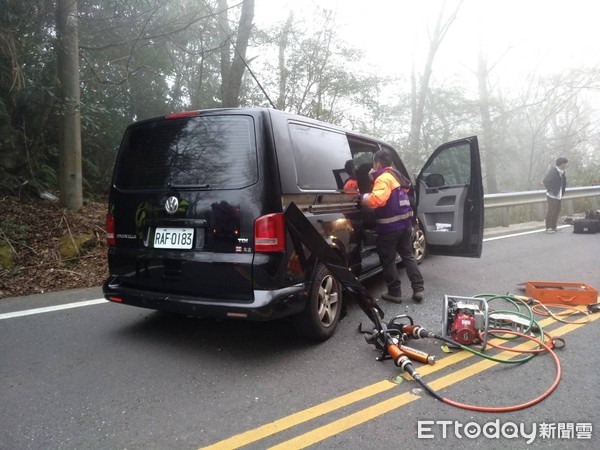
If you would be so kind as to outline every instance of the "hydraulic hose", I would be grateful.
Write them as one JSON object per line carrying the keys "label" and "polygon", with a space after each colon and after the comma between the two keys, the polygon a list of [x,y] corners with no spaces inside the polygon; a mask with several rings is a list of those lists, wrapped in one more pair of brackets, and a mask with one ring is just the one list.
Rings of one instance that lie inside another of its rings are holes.
{"label": "hydraulic hose", "polygon": [[[529,306],[528,302],[518,297],[507,294],[508,295],[501,295],[485,293],[475,295],[474,298],[485,298],[488,304],[494,300],[501,299],[505,300],[510,303],[515,307],[516,311],[492,311],[496,313],[505,312],[512,314],[517,314],[521,317],[525,318],[529,320],[530,325],[525,331],[525,333],[529,332],[535,321],[534,314],[531,307]],[[516,336],[511,336],[510,338],[506,336],[494,336],[498,338],[507,340],[516,338]],[[528,313],[526,317],[521,311],[521,307],[519,305],[523,306]]]}
{"label": "hydraulic hose", "polygon": [[[591,319],[586,311],[581,311],[575,308],[567,306],[554,304],[546,305],[534,299],[535,302],[537,302],[532,308],[533,312],[539,315],[548,316],[552,317],[555,320],[563,323],[570,324],[584,324],[590,322]],[[567,316],[574,315],[577,314],[583,314],[584,318],[569,321],[561,318],[558,316]],[[564,311],[556,313],[551,310],[553,309],[560,309]]]}
{"label": "hydraulic hose", "polygon": [[551,386],[546,391],[536,398],[527,402],[513,406],[495,407],[485,407],[460,403],[446,398],[443,399],[444,403],[464,409],[483,412],[509,412],[527,408],[540,402],[549,396],[556,388],[560,381],[562,370],[558,358],[552,349],[545,343],[536,338],[527,335],[519,332],[507,330],[491,330],[494,332],[503,332],[527,339],[536,343],[550,353],[556,368],[556,376]]}
{"label": "hydraulic hose", "polygon": [[444,402],[444,398],[434,391],[428,384],[423,381],[421,376],[417,372],[412,364],[405,366],[404,370],[428,392],[432,396],[439,401]]}
{"label": "hydraulic hose", "polygon": [[[469,347],[459,344],[451,339],[428,331],[421,327],[406,325],[402,327],[402,331],[415,338],[423,338],[428,337],[438,339],[449,344],[456,346],[482,357],[488,359],[501,363],[521,363],[529,360],[534,357],[536,353],[548,351],[551,355],[556,367],[556,375],[552,384],[543,394],[532,400],[521,404],[511,406],[499,407],[487,407],[462,403],[443,397],[433,390],[422,378],[411,364],[404,364],[402,368],[405,371],[425,390],[434,398],[444,403],[463,409],[482,412],[509,412],[524,409],[540,402],[547,397],[555,390],[559,383],[562,371],[559,361],[551,346],[544,342],[545,333],[538,322],[532,319],[532,324],[529,328],[535,328],[539,329],[541,334],[539,339],[517,331],[497,329],[487,331],[491,335],[495,335],[498,333],[508,334],[516,338],[521,337],[538,344],[538,349],[524,350],[505,348],[488,343],[492,346],[503,350],[524,353],[530,353],[527,357],[514,360],[505,360],[489,356],[474,350]],[[527,317],[525,314],[519,313],[515,313],[519,316]],[[549,338],[553,346],[554,340]],[[510,311],[513,315],[515,311]]]}
{"label": "hydraulic hose", "polygon": [[[453,346],[469,352],[481,357],[498,363],[519,364],[528,361],[536,355],[533,354],[529,355],[523,358],[517,359],[511,359],[505,360],[494,357],[478,351],[457,342],[447,337],[436,334],[416,325],[404,325],[401,329],[402,332],[413,338],[434,338]],[[523,352],[521,353],[538,353],[544,351],[541,347],[533,351]],[[503,350],[507,350],[511,351],[511,349],[506,349],[502,347],[487,343],[491,346]],[[539,328],[542,333],[542,341],[544,334],[541,330],[541,326],[535,321],[535,325]],[[500,330],[504,332],[505,330]]]}
{"label": "hydraulic hose", "polygon": [[[461,349],[467,351],[480,357],[486,359],[499,363],[514,364],[520,364],[528,361],[532,359],[536,354],[530,354],[522,358],[516,359],[502,359],[491,356],[473,349],[468,346],[463,345],[456,342],[449,338],[442,336],[438,335],[434,335],[434,338],[442,341],[453,346],[459,347]],[[488,333],[490,334],[498,332],[499,333],[507,333],[512,334],[517,333],[509,330],[489,330]],[[531,353],[529,352],[522,352],[525,353]]]}
{"label": "hydraulic hose", "polygon": [[[494,413],[509,412],[515,411],[527,408],[540,402],[549,396],[556,388],[560,381],[562,370],[558,358],[550,346],[538,339],[516,331],[508,330],[490,330],[489,333],[506,333],[532,341],[536,343],[542,348],[550,354],[555,364],[556,370],[556,375],[554,380],[550,387],[543,393],[539,396],[525,403],[510,406],[494,407],[488,407],[473,405],[457,402],[441,396],[431,389],[416,371],[411,363],[406,365],[402,368],[414,378],[430,395],[446,404],[463,409],[481,412],[490,412]],[[527,350],[522,352],[528,352]]]}
{"label": "hydraulic hose", "polygon": [[[412,323],[408,325],[403,325],[398,328],[400,332],[415,339],[422,338],[434,338],[467,351],[483,358],[499,363],[519,364],[530,360],[537,354],[543,352],[550,353],[556,368],[556,375],[550,387],[539,396],[527,402],[511,406],[489,407],[462,403],[443,397],[432,389],[421,377],[406,354],[396,345],[389,341],[386,347],[387,352],[402,371],[406,371],[416,382],[434,398],[451,406],[473,411],[498,413],[515,411],[527,408],[540,402],[549,396],[559,384],[562,372],[559,360],[553,350],[555,339],[548,335],[534,317],[534,312],[524,300],[508,295],[480,294],[476,297],[483,297],[490,300],[500,298],[506,300],[515,306],[516,311],[495,311],[496,314],[505,313],[511,314],[528,320],[529,324],[525,329],[525,333],[506,329],[496,329],[480,331],[479,335],[481,340],[491,346],[501,350],[528,354],[527,356],[517,359],[501,359],[488,355],[456,342],[448,337],[438,335]],[[538,348],[527,350],[501,347],[486,340],[489,335],[504,339],[513,339],[521,337],[537,344]],[[527,334],[533,330],[540,332],[539,339]],[[519,304],[524,305],[527,313],[522,313]],[[549,343],[544,342],[546,337]]]}

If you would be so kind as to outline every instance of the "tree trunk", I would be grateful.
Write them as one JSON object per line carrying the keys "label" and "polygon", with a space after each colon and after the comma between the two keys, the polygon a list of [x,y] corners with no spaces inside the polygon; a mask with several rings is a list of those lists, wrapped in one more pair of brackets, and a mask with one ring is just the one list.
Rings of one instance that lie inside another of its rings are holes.
{"label": "tree trunk", "polygon": [[76,211],[81,209],[83,205],[81,151],[80,98],[78,48],[77,4],[76,0],[58,0],[56,21],[57,29],[57,69],[60,109],[59,132],[59,192],[60,203],[68,209]]}
{"label": "tree trunk", "polygon": [[228,84],[230,78],[231,62],[231,44],[232,34],[228,20],[228,9],[227,0],[218,0],[218,11],[217,19],[219,24],[219,28],[221,32],[220,66],[221,76],[221,98],[224,107],[227,94]]}
{"label": "tree trunk", "polygon": [[288,42],[293,22],[294,16],[293,11],[290,13],[283,29],[279,43],[278,61],[279,67],[279,93],[276,105],[277,109],[281,110],[285,110],[286,106],[286,95],[287,89],[288,69],[286,68],[285,53],[288,46]]}
{"label": "tree trunk", "polygon": [[[234,43],[232,34],[226,24],[227,4],[227,0],[219,0],[220,19],[224,38],[228,40],[225,41],[221,53],[222,95],[222,99],[223,107],[238,107],[240,104],[240,94],[242,78],[246,67],[246,53],[253,24],[254,10],[254,0],[243,0],[237,33],[237,37]],[[233,47],[234,52],[230,66],[230,48]],[[229,42],[232,44],[225,44]]]}
{"label": "tree trunk", "polygon": [[493,146],[493,135],[492,122],[490,114],[490,106],[488,84],[487,84],[489,69],[488,71],[487,62],[481,50],[480,50],[477,76],[479,89],[479,104],[481,117],[483,157],[486,176],[487,193],[494,193],[498,192],[497,181],[495,156]]}
{"label": "tree trunk", "polygon": [[429,89],[429,84],[433,70],[433,64],[436,54],[439,49],[441,44],[452,24],[455,20],[462,3],[461,1],[446,21],[442,23],[444,9],[441,10],[437,20],[433,35],[430,40],[430,44],[428,54],[423,73],[419,79],[417,79],[414,66],[411,77],[412,91],[412,110],[410,139],[409,143],[411,151],[418,155],[420,148],[420,142],[421,130],[424,119],[424,111]]}

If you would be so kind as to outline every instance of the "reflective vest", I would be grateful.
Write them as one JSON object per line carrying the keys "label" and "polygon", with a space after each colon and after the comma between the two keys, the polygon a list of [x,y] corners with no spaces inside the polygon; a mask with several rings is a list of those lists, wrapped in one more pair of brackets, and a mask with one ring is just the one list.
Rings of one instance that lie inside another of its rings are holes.
{"label": "reflective vest", "polygon": [[[375,207],[374,211],[376,220],[376,231],[379,233],[386,233],[403,230],[412,226],[413,211],[407,194],[394,176],[384,169],[374,173],[375,179],[373,191],[369,197],[370,206]],[[387,197],[389,191],[389,197],[385,204],[381,204],[381,197]]]}

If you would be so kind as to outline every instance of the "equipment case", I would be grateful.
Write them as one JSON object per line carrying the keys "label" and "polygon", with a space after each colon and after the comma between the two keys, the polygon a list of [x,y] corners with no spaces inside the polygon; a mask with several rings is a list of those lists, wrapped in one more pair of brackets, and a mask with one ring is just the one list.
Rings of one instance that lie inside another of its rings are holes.
{"label": "equipment case", "polygon": [[598,291],[585,283],[567,282],[527,281],[525,287],[525,291],[526,295],[546,304],[557,304],[580,305],[585,305],[598,302]]}

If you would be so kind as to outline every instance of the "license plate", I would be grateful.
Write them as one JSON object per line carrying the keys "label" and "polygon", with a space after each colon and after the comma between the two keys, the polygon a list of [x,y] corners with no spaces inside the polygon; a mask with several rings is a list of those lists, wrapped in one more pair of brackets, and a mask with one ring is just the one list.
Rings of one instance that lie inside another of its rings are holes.
{"label": "license plate", "polygon": [[191,249],[193,244],[194,228],[158,228],[155,230],[154,243],[154,248],[175,249]]}

